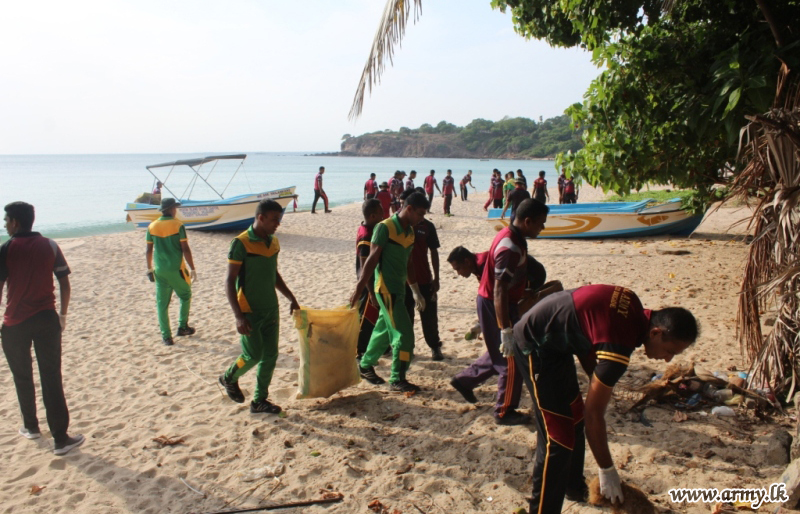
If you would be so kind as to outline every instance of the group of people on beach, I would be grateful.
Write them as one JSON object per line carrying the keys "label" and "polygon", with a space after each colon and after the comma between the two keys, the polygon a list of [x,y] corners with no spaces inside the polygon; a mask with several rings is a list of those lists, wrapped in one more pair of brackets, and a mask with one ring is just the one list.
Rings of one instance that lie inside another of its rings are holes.
{"label": "group of people on beach", "polygon": [[[546,268],[529,254],[528,245],[544,229],[550,208],[540,199],[544,178],[542,172],[534,184],[534,199],[529,196],[524,175],[519,170],[505,202],[511,206],[511,222],[487,242],[488,251],[474,252],[457,245],[446,258],[457,275],[477,278],[476,311],[486,350],[472,364],[451,378],[450,384],[469,404],[478,402],[474,390],[493,376],[499,376],[493,415],[499,425],[535,424],[537,435],[530,513],[560,513],[564,498],[585,502],[588,492],[583,473],[585,440],[598,463],[601,493],[612,500],[623,500],[620,479],[609,452],[604,416],[614,385],[627,369],[633,351],[641,346],[648,358],[669,361],[694,343],[699,330],[694,316],[684,308],[645,309],[634,292],[619,285],[589,285],[565,291],[546,283]],[[356,357],[362,379],[377,386],[386,382],[374,369],[383,355],[391,355],[389,390],[412,395],[422,390],[408,377],[415,350],[413,323],[416,309],[420,314],[423,334],[433,360],[444,360],[438,326],[438,293],[440,286],[439,239],[435,225],[428,219],[434,187],[445,197],[445,214],[449,214],[455,182],[449,169],[440,190],[432,169],[422,188],[414,185],[416,173],[395,172],[390,182],[376,184],[374,173],[364,187],[363,222],[356,229],[356,281],[349,303],[359,310],[361,322]],[[35,405],[30,350],[32,343],[38,358],[48,423],[55,441],[55,453],[60,456],[83,443],[83,436],[68,436],[68,415],[60,378],[61,332],[65,326],[70,294],[67,263],[57,244],[32,231],[34,207],[17,201],[5,207],[5,225],[11,239],[0,247],[0,294],[8,284],[8,302],[0,336],[14,379],[24,423],[19,433],[28,438],[40,437]],[[230,242],[224,291],[240,337],[241,353],[217,379],[233,402],[246,401],[238,381],[250,368],[257,367],[251,413],[280,413],[282,408],[267,399],[279,351],[279,291],[290,303],[290,313],[300,305],[278,270],[279,241],[275,235],[284,213],[278,202],[264,199],[256,208],[253,224]],[[159,324],[164,345],[174,345],[167,308],[173,291],[181,302],[177,336],[196,333],[188,323],[192,283],[198,278],[183,224],[176,217],[179,201],[165,197],[160,204],[161,216],[150,224],[145,235],[147,275],[155,284]],[[532,417],[517,411],[524,382],[533,400]],[[591,380],[585,402],[580,392],[574,357]],[[59,282],[61,298],[60,314],[56,314],[53,275]],[[319,195],[329,213],[321,178],[325,168],[319,168]],[[464,202],[472,179],[470,172],[461,181]],[[495,169],[492,182],[505,189],[506,183]],[[503,198],[489,198],[499,207]],[[563,195],[575,194],[565,186]]]}

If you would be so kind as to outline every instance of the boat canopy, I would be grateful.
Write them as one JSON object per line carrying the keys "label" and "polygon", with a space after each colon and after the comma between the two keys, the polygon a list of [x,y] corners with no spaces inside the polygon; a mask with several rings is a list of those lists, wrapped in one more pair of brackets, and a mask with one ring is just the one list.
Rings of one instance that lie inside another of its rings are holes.
{"label": "boat canopy", "polygon": [[147,166],[146,167],[148,170],[153,168],[168,167],[180,165],[193,166],[198,166],[215,160],[234,159],[245,159],[247,155],[245,154],[234,154],[232,155],[227,155],[209,156],[201,158],[181,160]]}

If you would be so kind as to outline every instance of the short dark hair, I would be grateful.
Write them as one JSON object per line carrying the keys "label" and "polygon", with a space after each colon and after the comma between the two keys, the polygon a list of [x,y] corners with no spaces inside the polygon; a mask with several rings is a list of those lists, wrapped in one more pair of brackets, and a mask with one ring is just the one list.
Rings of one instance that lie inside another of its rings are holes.
{"label": "short dark hair", "polygon": [[405,190],[399,195],[400,200],[405,200],[412,194],[416,193],[416,189],[407,189],[409,190]]}
{"label": "short dark hair", "polygon": [[474,258],[474,254],[466,248],[462,246],[456,246],[450,253],[447,259],[448,262],[461,262],[468,259]]}
{"label": "short dark hair", "polygon": [[370,177],[376,177],[376,173],[370,173]]}
{"label": "short dark hair", "polygon": [[325,168],[324,166],[320,166],[319,169],[320,170],[324,170]]}
{"label": "short dark hair", "polygon": [[543,215],[547,215],[549,212],[549,207],[538,200],[529,198],[522,201],[516,209],[515,218],[521,221],[530,218],[537,218]]}
{"label": "short dark hair", "polygon": [[373,198],[367,200],[363,202],[362,209],[362,213],[365,219],[369,215],[377,212],[382,214],[382,206],[379,200]]}
{"label": "short dark hair", "polygon": [[544,170],[540,170],[542,171],[539,171],[539,175],[540,177],[544,177],[546,173]]}
{"label": "short dark hair", "polygon": [[670,307],[658,310],[653,310],[651,316],[651,326],[661,328],[663,332],[663,339],[668,342],[676,341],[691,344],[695,342],[699,332],[699,328],[695,317],[689,310],[679,307]]}
{"label": "short dark hair", "polygon": [[414,191],[418,193],[425,194],[426,194],[425,190],[421,187],[415,187]]}
{"label": "short dark hair", "polygon": [[431,169],[430,172],[430,174],[435,174],[435,170]]}
{"label": "short dark hair", "polygon": [[273,200],[263,200],[258,203],[256,210],[256,216],[260,215],[264,215],[268,212],[283,212],[283,207],[277,202]]}
{"label": "short dark hair", "polygon": [[22,231],[26,232],[31,230],[35,219],[35,210],[33,205],[21,201],[18,201],[7,204],[4,209],[9,219],[16,221],[19,224]]}
{"label": "short dark hair", "polygon": [[406,205],[415,208],[425,208],[427,211],[430,207],[430,204],[427,199],[425,195],[415,191],[410,194],[404,199]]}

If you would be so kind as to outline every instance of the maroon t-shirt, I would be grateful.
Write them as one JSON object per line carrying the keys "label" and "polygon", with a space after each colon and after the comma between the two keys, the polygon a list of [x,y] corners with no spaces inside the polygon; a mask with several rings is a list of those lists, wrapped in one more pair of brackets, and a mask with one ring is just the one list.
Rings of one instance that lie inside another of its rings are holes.
{"label": "maroon t-shirt", "polygon": [[44,237],[35,231],[16,235],[0,247],[0,280],[7,283],[7,304],[3,321],[5,325],[12,326],[20,323],[42,311],[55,309],[55,300],[53,274],[58,278],[69,276],[70,270],[63,254],[55,241]]}
{"label": "maroon t-shirt", "polygon": [[502,229],[495,237],[488,253],[488,257],[481,278],[479,289],[479,295],[487,299],[493,299],[495,282],[497,280],[509,283],[509,302],[517,302],[523,297],[526,281],[527,242],[518,229],[511,225]]}
{"label": "maroon t-shirt", "polygon": [[424,183],[424,188],[427,194],[428,193],[433,193],[436,182],[436,180],[434,176],[429,175],[425,178]]}
{"label": "maroon t-shirt", "polygon": [[375,195],[378,189],[378,186],[376,181],[372,179],[368,179],[365,184],[364,190],[367,195]]}
{"label": "maroon t-shirt", "polygon": [[475,254],[476,258],[476,272],[477,278],[480,283],[486,263],[488,259],[489,252],[480,252],[482,253]]}
{"label": "maroon t-shirt", "polygon": [[452,176],[445,176],[442,183],[442,195],[452,195],[454,192],[454,180]]}
{"label": "maroon t-shirt", "polygon": [[392,197],[391,193],[387,190],[381,190],[377,193],[375,198],[379,200],[381,204],[383,211],[383,219],[389,218],[390,214],[390,208],[392,201]]}
{"label": "maroon t-shirt", "polygon": [[412,250],[412,264],[414,268],[417,281],[420,284],[430,284],[433,280],[433,276],[430,268],[428,256],[428,250],[437,250],[440,246],[437,232],[433,223],[426,219],[424,219],[414,227],[415,235],[414,246]]}

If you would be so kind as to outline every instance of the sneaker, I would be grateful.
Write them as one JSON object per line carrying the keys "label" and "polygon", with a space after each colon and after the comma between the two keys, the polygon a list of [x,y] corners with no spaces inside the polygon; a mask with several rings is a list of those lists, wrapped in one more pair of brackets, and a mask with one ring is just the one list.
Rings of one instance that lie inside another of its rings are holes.
{"label": "sneaker", "polygon": [[501,417],[495,416],[495,420],[498,425],[511,426],[532,424],[532,419],[530,416],[524,415],[516,411],[508,411],[505,416]]}
{"label": "sneaker", "polygon": [[193,335],[196,331],[195,328],[188,326],[180,327],[179,328],[176,335],[181,336]]}
{"label": "sneaker", "polygon": [[417,386],[411,383],[406,380],[402,380],[390,384],[390,389],[391,391],[407,393],[407,392],[411,392],[415,393],[421,391],[420,387]]}
{"label": "sneaker", "polygon": [[28,439],[37,439],[41,437],[41,433],[38,428],[36,429],[29,429],[23,426],[19,429],[18,433],[24,437]]}
{"label": "sneaker", "polygon": [[250,413],[267,413],[276,414],[280,413],[282,409],[278,406],[272,403],[265,399],[257,402],[251,402],[250,407]]}
{"label": "sneaker", "polygon": [[451,386],[458,391],[467,402],[472,403],[477,403],[477,399],[472,389],[470,389],[464,386],[455,378],[453,378],[450,383]]}
{"label": "sneaker", "polygon": [[359,366],[360,376],[365,380],[375,385],[380,385],[385,383],[385,380],[378,375],[377,374],[372,366],[366,368]]}
{"label": "sneaker", "polygon": [[73,437],[68,437],[64,442],[60,443],[56,443],[54,449],[54,454],[58,456],[62,456],[66,454],[73,449],[82,445],[85,441],[85,437],[80,434]]}
{"label": "sneaker", "polygon": [[231,400],[237,403],[244,403],[245,397],[240,388],[237,382],[230,383],[225,380],[224,375],[220,375],[218,380],[220,384],[225,388],[226,393]]}
{"label": "sneaker", "polygon": [[432,360],[435,361],[443,361],[445,358],[441,350],[441,348],[433,348],[432,351]]}
{"label": "sneaker", "polygon": [[330,213],[333,211],[331,210],[325,210],[325,213]]}
{"label": "sneaker", "polygon": [[171,346],[174,345],[174,342],[172,337],[162,338],[162,343],[167,346]]}

